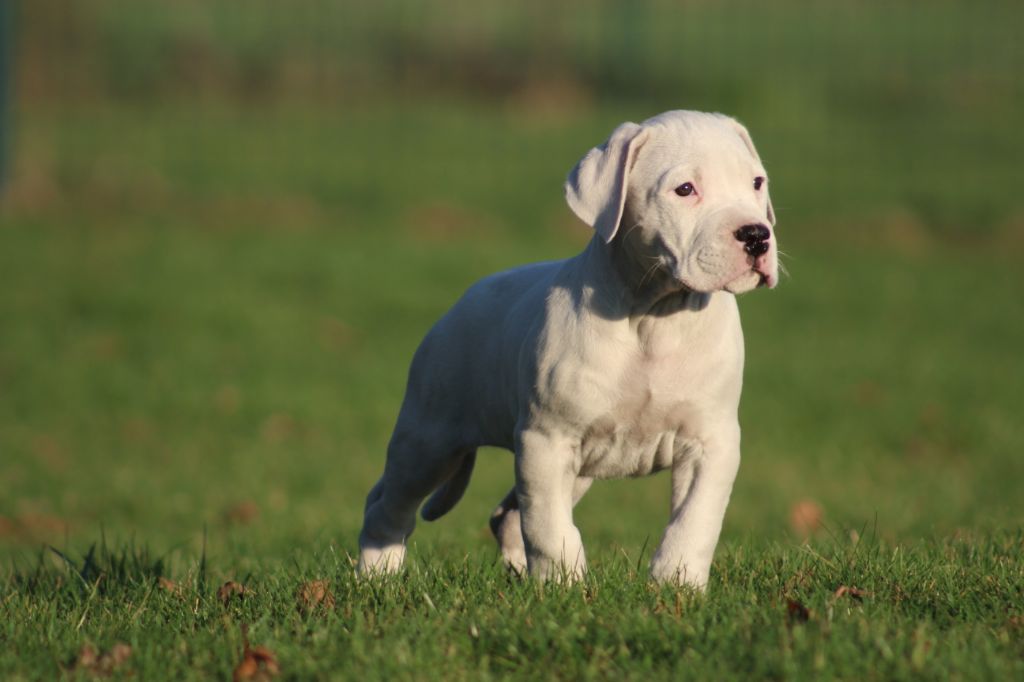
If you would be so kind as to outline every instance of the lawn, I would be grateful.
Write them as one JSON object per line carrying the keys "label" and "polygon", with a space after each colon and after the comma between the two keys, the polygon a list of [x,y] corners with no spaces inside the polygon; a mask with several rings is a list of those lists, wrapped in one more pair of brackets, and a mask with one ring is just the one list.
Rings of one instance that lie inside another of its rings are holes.
{"label": "lawn", "polygon": [[[251,117],[172,110],[158,123],[123,110],[40,117],[24,126],[24,143],[62,185],[15,184],[0,234],[0,453],[0,598],[3,677],[46,678],[65,670],[151,677],[227,676],[243,659],[243,624],[253,647],[268,647],[285,677],[662,677],[881,678],[930,676],[1009,678],[1024,671],[1021,507],[1024,431],[1014,400],[1024,379],[1018,352],[1024,342],[1018,263],[998,234],[974,242],[905,238],[898,224],[834,249],[821,231],[848,229],[807,218],[778,226],[790,274],[778,289],[741,298],[749,358],[743,406],[744,459],[706,597],[649,586],[644,569],[667,516],[668,478],[598,483],[577,512],[595,569],[580,587],[544,587],[504,576],[486,529],[486,515],[511,483],[511,457],[500,451],[484,453],[466,499],[444,520],[418,528],[408,574],[375,584],[354,581],[351,564],[364,494],[380,472],[409,357],[424,330],[470,282],[485,273],[521,262],[570,255],[588,238],[561,204],[559,177],[618,110],[595,109],[579,124],[518,125],[502,111],[438,105],[410,118],[283,109]],[[486,173],[487,143],[511,134],[515,151],[495,174]],[[302,586],[322,579],[331,595],[310,608]],[[776,182],[777,203],[795,205],[799,199]],[[230,580],[245,590],[221,600],[217,590]],[[119,642],[132,647],[126,661],[108,653]]]}
{"label": "lawn", "polygon": [[[450,3],[434,14],[407,0],[344,4],[310,0],[285,11],[271,0],[254,0],[243,17],[229,0],[167,6],[154,0],[20,3],[9,179],[0,199],[0,679],[112,678],[364,679],[1024,679],[1024,422],[1021,418],[1024,212],[1019,187],[1024,87],[1019,4],[877,3],[812,11],[800,1],[687,3],[683,22],[674,3],[653,2],[632,13],[607,0],[583,17],[571,5]],[[574,162],[623,120],[638,120],[669,107],[721,109],[746,122],[768,167],[787,276],[774,291],[755,291],[740,298],[747,347],[741,467],[706,595],[651,585],[645,569],[668,516],[668,476],[597,483],[576,510],[592,570],[580,585],[544,585],[505,574],[486,526],[489,512],[512,484],[512,458],[503,451],[483,451],[467,495],[445,519],[416,528],[406,572],[389,580],[357,581],[352,564],[365,494],[380,473],[412,353],[425,331],[475,279],[504,267],[573,255],[590,237],[562,201],[561,182]]]}

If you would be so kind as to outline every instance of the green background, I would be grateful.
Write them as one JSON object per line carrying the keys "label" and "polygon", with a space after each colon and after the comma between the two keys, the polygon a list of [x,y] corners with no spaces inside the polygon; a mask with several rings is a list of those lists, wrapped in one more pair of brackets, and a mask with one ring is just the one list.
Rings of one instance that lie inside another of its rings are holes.
{"label": "green background", "polygon": [[[32,676],[72,660],[81,642],[137,636],[141,670],[159,659],[138,630],[78,624],[37,586],[70,570],[45,544],[57,548],[78,566],[101,534],[117,553],[164,557],[158,570],[144,560],[123,589],[163,574],[188,583],[216,610],[210,586],[228,579],[271,580],[287,596],[299,578],[327,574],[354,590],[348,607],[372,616],[380,607],[352,586],[347,556],[355,551],[364,495],[379,474],[412,351],[432,323],[477,277],[524,262],[571,256],[590,237],[561,201],[561,180],[579,157],[623,120],[638,121],[668,108],[718,109],[746,123],[769,170],[787,276],[776,290],[741,297],[748,359],[742,409],[744,456],[710,589],[728,604],[729,576],[799,560],[805,532],[791,517],[800,503],[821,513],[807,545],[836,551],[869,536],[880,555],[919,542],[922,572],[948,541],[1009,557],[984,628],[947,646],[969,672],[1021,670],[1019,581],[1022,520],[1024,285],[1018,254],[1024,243],[1021,161],[1024,157],[1024,13],[1016,2],[716,3],[233,2],[38,1],[8,4],[3,43],[9,53],[6,179],[0,200],[0,581],[0,605],[21,604],[59,634],[50,648],[30,645],[28,621],[14,621],[1,637],[36,658],[0,660],[0,668]],[[643,603],[643,568],[668,516],[668,478],[596,483],[576,514],[592,563],[615,584],[619,564]],[[414,570],[456,570],[468,554],[491,580],[502,581],[485,520],[511,483],[511,456],[486,450],[464,501],[447,517],[412,536]],[[325,638],[349,643],[307,674],[367,674],[341,665],[360,636],[379,636],[336,615]],[[462,673],[513,674],[537,664],[526,647],[506,670],[459,648]],[[883,622],[907,642],[907,670],[924,610],[894,611]],[[615,663],[592,674],[618,676],[665,670],[656,654],[647,668]],[[177,673],[230,671],[231,654]],[[972,580],[982,564],[966,552],[951,564]],[[279,636],[281,658],[301,658],[304,644]],[[854,676],[853,658],[837,652],[832,675]],[[759,672],[789,678],[809,667]],[[743,636],[718,632],[733,648]],[[584,674],[572,665],[549,674]],[[935,669],[960,669],[952,657]]]}

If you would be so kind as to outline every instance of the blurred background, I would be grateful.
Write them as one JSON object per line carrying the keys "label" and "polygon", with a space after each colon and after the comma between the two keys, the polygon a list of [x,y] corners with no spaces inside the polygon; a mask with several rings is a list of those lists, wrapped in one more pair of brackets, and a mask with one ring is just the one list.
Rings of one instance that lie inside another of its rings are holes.
{"label": "blurred background", "polygon": [[[741,297],[749,357],[743,406],[744,460],[723,535],[728,544],[755,538],[781,542],[868,532],[893,540],[1021,525],[1024,434],[1018,396],[1024,381],[1024,279],[1016,250],[1024,247],[1024,35],[1024,5],[1013,0],[855,2],[542,2],[255,0],[2,0],[0,223],[0,557],[23,557],[45,542],[81,550],[101,534],[196,552],[205,526],[212,553],[230,564],[274,560],[320,548],[353,551],[365,493],[380,472],[412,351],[430,325],[477,277],[521,262],[566,257],[580,250],[590,236],[563,205],[561,182],[576,160],[620,123],[678,107],[727,112],[748,125],[769,171],[788,276],[777,290]],[[598,484],[579,507],[579,524],[594,553],[649,553],[667,517],[668,477]],[[497,451],[481,456],[468,496],[444,523],[421,526],[414,538],[421,548],[456,556],[490,550],[485,518],[511,483],[511,457]]]}

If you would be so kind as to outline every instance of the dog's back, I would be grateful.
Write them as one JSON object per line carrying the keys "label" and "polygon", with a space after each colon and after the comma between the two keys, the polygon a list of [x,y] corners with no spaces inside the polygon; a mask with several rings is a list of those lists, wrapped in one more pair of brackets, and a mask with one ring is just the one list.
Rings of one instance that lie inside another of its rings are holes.
{"label": "dog's back", "polygon": [[559,272],[565,264],[565,260],[530,264],[488,276],[472,285],[426,335],[414,355],[399,423],[434,424],[450,433],[461,433],[464,448],[488,445],[510,448],[518,406],[512,398],[520,393],[516,390],[518,358],[524,339],[535,332],[545,308],[544,302]]}

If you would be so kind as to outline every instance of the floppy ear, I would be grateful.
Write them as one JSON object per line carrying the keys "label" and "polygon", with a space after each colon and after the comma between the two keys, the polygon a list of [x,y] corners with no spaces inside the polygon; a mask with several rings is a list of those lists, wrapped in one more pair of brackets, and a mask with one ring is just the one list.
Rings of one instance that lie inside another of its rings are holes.
{"label": "floppy ear", "polygon": [[[751,154],[759,163],[762,163],[752,141],[750,134],[744,126],[734,119],[730,119],[736,130]],[[770,225],[774,227],[776,223],[775,214],[769,193],[767,200],[767,219]]]}
{"label": "floppy ear", "polygon": [[637,152],[647,138],[647,130],[634,123],[628,122],[618,126],[604,144],[589,151],[570,172],[565,184],[565,194],[568,205],[579,218],[594,228],[606,243],[610,243],[615,235],[622,217],[629,173],[635,161]]}

